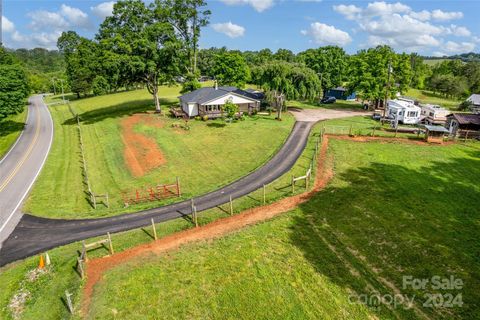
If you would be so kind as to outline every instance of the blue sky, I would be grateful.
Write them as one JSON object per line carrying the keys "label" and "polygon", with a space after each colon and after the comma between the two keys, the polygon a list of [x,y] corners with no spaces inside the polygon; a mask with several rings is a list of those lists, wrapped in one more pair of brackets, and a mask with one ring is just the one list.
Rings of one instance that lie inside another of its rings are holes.
{"label": "blue sky", "polygon": [[[480,1],[404,1],[394,2],[347,0],[343,1],[287,0],[216,0],[207,2],[212,12],[209,26],[202,30],[201,47],[226,46],[231,49],[252,50],[286,48],[296,52],[310,48],[333,44],[341,46],[349,53],[353,53],[360,49],[381,44],[389,44],[398,51],[417,52],[427,55],[448,55],[480,50],[480,23],[478,14],[480,10]],[[43,47],[53,49],[60,32],[67,30],[74,30],[87,37],[93,37],[102,19],[110,13],[114,1],[78,1],[60,0],[50,1],[4,0],[2,26],[5,45],[12,48],[25,47]]]}

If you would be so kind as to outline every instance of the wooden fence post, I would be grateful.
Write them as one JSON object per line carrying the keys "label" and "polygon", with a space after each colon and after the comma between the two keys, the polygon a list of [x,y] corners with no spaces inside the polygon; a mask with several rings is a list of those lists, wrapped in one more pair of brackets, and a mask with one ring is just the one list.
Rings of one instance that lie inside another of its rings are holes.
{"label": "wooden fence post", "polygon": [[65,290],[65,293],[67,305],[68,308],[70,313],[73,314],[74,311],[73,306],[71,299],[72,294],[67,291],[69,290]]}
{"label": "wooden fence post", "polygon": [[195,227],[198,227],[198,219],[196,206],[194,206],[194,219]]}
{"label": "wooden fence post", "polygon": [[264,183],[263,185],[263,203],[265,206],[266,202],[266,187]]}
{"label": "wooden fence post", "polygon": [[112,242],[111,237],[109,232],[107,232],[108,239],[109,243],[109,249],[111,254],[113,255],[114,253]]}
{"label": "wooden fence post", "polygon": [[106,194],[106,203],[108,209],[109,207],[109,196],[107,192]]}
{"label": "wooden fence post", "polygon": [[154,238],[154,240],[157,240],[157,234],[155,226],[154,220],[152,217],[151,221],[152,227]]}
{"label": "wooden fence post", "polygon": [[86,262],[88,262],[88,258],[87,253],[85,241],[83,239],[82,244],[82,259]]}
{"label": "wooden fence post", "polygon": [[353,125],[350,125],[349,134],[349,136],[352,136],[353,129]]}
{"label": "wooden fence post", "polygon": [[84,275],[83,260],[79,257],[77,257],[77,265],[80,270],[79,269],[80,273],[81,279],[84,279]]}
{"label": "wooden fence post", "polygon": [[467,130],[465,134],[464,142],[467,142],[469,130]]}
{"label": "wooden fence post", "polygon": [[374,137],[376,128],[376,126],[374,126],[372,132],[371,136]]}
{"label": "wooden fence post", "polygon": [[180,197],[181,195],[180,186],[179,177],[176,177],[177,191],[177,196]]}
{"label": "wooden fence post", "polygon": [[229,198],[230,204],[230,215],[233,215],[233,202],[231,194]]}

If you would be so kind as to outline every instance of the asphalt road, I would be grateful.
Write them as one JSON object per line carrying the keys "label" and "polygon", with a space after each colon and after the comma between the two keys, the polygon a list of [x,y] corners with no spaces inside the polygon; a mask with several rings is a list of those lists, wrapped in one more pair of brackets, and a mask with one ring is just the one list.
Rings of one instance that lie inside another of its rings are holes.
{"label": "asphalt road", "polygon": [[53,136],[53,123],[49,112],[42,100],[41,96],[33,96],[29,101],[27,121],[24,130],[13,146],[9,151],[0,161],[0,248],[2,243],[12,232],[22,216],[21,207],[22,203],[25,198],[44,164],[50,148]]}
{"label": "asphalt road", "polygon": [[[13,232],[4,243],[0,251],[0,267],[10,262],[28,257],[55,247],[76,241],[104,234],[108,232],[114,233],[149,225],[152,217],[156,223],[187,216],[191,213],[191,201],[184,201],[178,203],[130,214],[98,219],[71,220],[51,219],[36,217],[27,214],[23,215],[19,223]],[[304,149],[314,121],[298,121],[282,148],[269,162],[250,174],[222,188],[194,199],[198,211],[202,211],[228,202],[230,195],[234,199],[245,195],[273,181],[288,171],[294,164]]]}

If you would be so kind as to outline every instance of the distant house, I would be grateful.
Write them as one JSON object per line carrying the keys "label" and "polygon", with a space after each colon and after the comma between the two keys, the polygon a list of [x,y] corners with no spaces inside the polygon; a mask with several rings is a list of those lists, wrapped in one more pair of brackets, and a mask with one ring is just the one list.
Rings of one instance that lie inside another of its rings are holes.
{"label": "distant house", "polygon": [[480,94],[472,94],[468,99],[467,97],[467,101],[469,101],[472,103],[471,110],[474,113],[480,113]]}
{"label": "distant house", "polygon": [[447,120],[447,116],[452,113],[450,111],[437,105],[425,104],[420,104],[421,110],[421,120],[427,124],[434,125],[445,125]]}
{"label": "distant house", "polygon": [[264,97],[264,93],[251,89],[243,90],[235,87],[225,86],[215,87],[205,87],[185,94],[179,97],[183,112],[190,117],[201,116],[207,116],[210,118],[217,118],[222,116],[222,107],[228,100],[239,106],[239,112],[249,113],[249,114],[260,109],[260,104]]}
{"label": "distant house", "polygon": [[398,98],[400,99],[389,100],[387,103],[386,117],[390,119],[396,123],[411,124],[417,124],[420,122],[420,118],[421,108],[413,104],[413,101],[406,99]]}
{"label": "distant house", "polygon": [[463,137],[467,134],[469,137],[480,136],[480,114],[476,114],[456,113],[457,114],[452,114],[447,117],[447,126],[449,131],[451,135],[459,137]]}
{"label": "distant house", "polygon": [[332,89],[330,89],[326,92],[325,96],[330,96],[340,100],[355,100],[356,98],[356,94],[354,91],[352,94],[348,94],[348,92],[346,88],[340,86]]}

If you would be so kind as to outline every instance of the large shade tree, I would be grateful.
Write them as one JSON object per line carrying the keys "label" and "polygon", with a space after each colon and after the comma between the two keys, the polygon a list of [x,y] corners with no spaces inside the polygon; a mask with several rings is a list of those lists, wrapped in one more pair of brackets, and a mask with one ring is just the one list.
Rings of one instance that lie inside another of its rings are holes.
{"label": "large shade tree", "polygon": [[173,83],[174,77],[180,74],[180,57],[181,45],[173,26],[155,13],[156,9],[154,3],[148,6],[141,0],[118,1],[114,6],[113,13],[101,25],[97,38],[103,50],[107,50],[115,54],[112,56],[122,62],[123,76],[128,78],[131,82],[141,82],[145,84],[148,90],[152,94],[156,111],[161,113],[161,108],[158,93],[158,85],[166,83]]}
{"label": "large shade tree", "polygon": [[243,88],[250,79],[250,70],[247,64],[245,59],[241,53],[237,51],[230,51],[228,52],[222,52],[216,55],[212,72],[218,81],[220,85],[230,85],[239,87]]}
{"label": "large shade tree", "polygon": [[377,107],[384,104],[384,99],[394,98],[397,92],[405,92],[408,88],[411,82],[411,70],[410,57],[405,54],[398,55],[388,46],[376,46],[378,47],[359,51],[356,55],[351,57],[351,63],[349,71],[349,82],[348,86],[350,91],[356,91],[364,99],[375,102]]}
{"label": "large shade tree", "polygon": [[298,54],[298,60],[303,62],[310,68],[316,72],[320,79],[322,88],[323,94],[329,89],[342,85],[345,80],[348,73],[348,57],[342,48],[335,46],[327,46],[314,49],[309,49]]}
{"label": "large shade tree", "polygon": [[261,86],[267,91],[272,91],[274,90],[283,93],[288,100],[298,99],[313,100],[318,97],[321,91],[320,81],[316,73],[311,69],[302,64],[290,63],[283,61],[273,61],[252,69],[252,78],[255,83]]}
{"label": "large shade tree", "polygon": [[26,101],[30,91],[26,74],[19,62],[10,54],[5,51],[3,47],[0,47],[0,120],[11,114],[19,113],[24,109]]}

